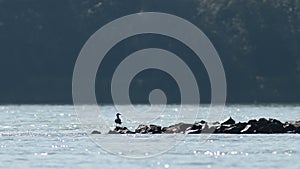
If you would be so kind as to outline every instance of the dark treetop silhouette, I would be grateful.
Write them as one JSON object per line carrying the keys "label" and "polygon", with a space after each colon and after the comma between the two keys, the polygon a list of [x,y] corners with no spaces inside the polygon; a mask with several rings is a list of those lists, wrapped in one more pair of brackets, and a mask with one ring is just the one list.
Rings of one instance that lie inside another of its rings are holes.
{"label": "dark treetop silhouette", "polygon": [[[227,101],[231,103],[242,102],[300,102],[300,21],[300,1],[284,0],[251,1],[229,0],[216,0],[206,1],[192,0],[188,1],[176,0],[169,0],[165,1],[155,0],[150,1],[146,0],[137,1],[123,0],[102,0],[101,5],[97,5],[100,0],[83,1],[71,0],[58,1],[46,0],[32,0],[28,1],[8,0],[0,0],[0,57],[0,76],[2,80],[0,84],[0,104],[49,103],[57,104],[72,103],[72,75],[76,59],[83,45],[92,34],[107,23],[125,15],[143,11],[153,11],[174,14],[191,22],[201,29],[212,42],[219,54],[226,72],[228,93]],[[146,48],[160,48],[173,52],[186,62],[194,73],[199,84],[201,95],[201,101],[210,102],[210,84],[205,68],[190,49],[178,41],[162,36],[148,34],[131,37],[119,43],[106,55],[96,80],[96,93],[98,102],[104,104],[113,103],[110,92],[110,84],[113,72],[120,62],[127,56],[135,51]],[[153,71],[139,74],[133,79],[130,92],[131,99],[136,103],[148,103],[148,95],[151,89],[159,88],[166,92],[169,103],[180,103],[179,90],[173,80],[162,73]]]}

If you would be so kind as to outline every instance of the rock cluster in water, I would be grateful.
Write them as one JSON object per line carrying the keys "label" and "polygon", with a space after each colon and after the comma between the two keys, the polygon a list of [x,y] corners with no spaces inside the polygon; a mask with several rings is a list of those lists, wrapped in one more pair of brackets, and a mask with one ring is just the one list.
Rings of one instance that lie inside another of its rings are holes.
{"label": "rock cluster in water", "polygon": [[[256,119],[250,120],[247,122],[240,122],[236,123],[231,117],[229,119],[222,123],[217,122],[210,124],[204,121],[197,122],[193,124],[184,123],[180,123],[167,127],[163,127],[156,125],[146,125],[142,124],[137,127],[135,131],[131,131],[126,127],[120,127],[118,126],[108,132],[108,134],[172,134],[176,133],[187,134],[213,133],[216,134],[220,133],[231,134],[262,134],[285,133],[300,133],[300,121],[294,121],[282,123],[281,121],[274,119],[269,119],[261,118],[257,120]],[[93,131],[92,134],[102,134],[98,131]]]}

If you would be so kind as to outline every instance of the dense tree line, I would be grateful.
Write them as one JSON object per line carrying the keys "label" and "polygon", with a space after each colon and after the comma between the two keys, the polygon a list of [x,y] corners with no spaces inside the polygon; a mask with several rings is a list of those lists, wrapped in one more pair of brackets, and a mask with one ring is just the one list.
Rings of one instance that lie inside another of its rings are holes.
{"label": "dense tree line", "polygon": [[[63,0],[59,1],[45,0],[0,0],[0,103],[72,103],[72,73],[79,51],[85,42],[94,32],[107,23],[122,16],[138,12],[154,11],[174,14],[188,20],[200,28],[209,38],[217,49],[223,63],[226,73],[228,89],[228,102],[300,102],[300,0],[251,0],[247,1],[235,0],[168,0],[164,1],[158,0],[149,1],[117,0]],[[111,75],[119,62],[134,51],[149,47],[159,47],[172,51],[182,57],[183,60],[189,64],[200,85],[201,99],[208,102],[210,98],[210,86],[205,69],[187,47],[171,38],[152,35],[144,35],[130,38],[119,44],[109,53],[98,72],[96,83],[96,91],[99,102],[104,103],[111,103],[110,90]],[[156,70],[149,70],[137,75],[131,85],[131,94],[133,101],[140,103],[147,102],[149,91],[155,88],[163,88],[166,92],[170,103],[179,102],[179,91],[174,79],[166,74]]]}

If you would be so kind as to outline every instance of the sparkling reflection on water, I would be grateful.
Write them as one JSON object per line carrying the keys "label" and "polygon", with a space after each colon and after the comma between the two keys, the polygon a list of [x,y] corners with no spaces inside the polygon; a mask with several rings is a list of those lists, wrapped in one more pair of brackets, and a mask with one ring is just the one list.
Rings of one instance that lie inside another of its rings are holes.
{"label": "sparkling reflection on water", "polygon": [[[250,135],[211,135],[209,139],[201,140],[197,135],[189,135],[177,146],[164,154],[150,158],[144,159],[131,159],[119,157],[105,151],[91,141],[87,135],[82,130],[79,122],[72,106],[26,105],[17,106],[11,105],[9,106],[0,106],[0,168],[107,168],[127,168],[223,168],[293,168],[297,169],[300,168],[299,158],[300,156],[300,135],[296,134]],[[261,105],[257,106],[245,105],[229,105],[222,116],[224,119],[231,116],[238,121],[246,121],[253,118],[265,117],[278,119],[282,121],[295,120],[300,120],[300,105]],[[105,118],[110,119],[114,119],[114,108],[111,106],[102,106],[101,108],[106,111]],[[171,114],[164,115],[170,117],[162,119],[172,119],[173,114],[170,112],[176,112],[176,105],[171,105],[167,107]],[[205,113],[197,115],[199,119],[205,119]],[[168,125],[171,121],[163,120],[161,125]],[[204,112],[209,108],[205,105],[200,109]],[[139,106],[143,108],[144,104]]]}

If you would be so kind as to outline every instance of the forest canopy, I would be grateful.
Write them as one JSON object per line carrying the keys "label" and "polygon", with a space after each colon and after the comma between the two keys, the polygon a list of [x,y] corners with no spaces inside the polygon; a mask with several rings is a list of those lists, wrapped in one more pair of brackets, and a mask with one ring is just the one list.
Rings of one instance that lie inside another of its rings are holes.
{"label": "forest canopy", "polygon": [[[127,0],[62,0],[58,1],[48,0],[0,0],[0,94],[0,103],[72,103],[72,75],[75,63],[82,46],[93,33],[107,23],[122,16],[139,12],[163,12],[173,14],[183,18],[194,24],[206,34],[218,52],[225,70],[227,81],[227,99],[228,103],[279,102],[300,102],[300,0],[251,0],[247,1],[235,0],[165,0],[143,0],[139,1]],[[111,75],[119,62],[127,55],[137,50],[149,47],[158,47],[170,50],[179,55],[190,65],[200,85],[201,100],[208,103],[210,99],[210,86],[206,72],[200,61],[195,61],[195,57],[187,47],[169,38],[152,35],[145,35],[130,38],[115,46],[115,50],[109,53],[97,75],[96,92],[99,103],[111,103],[110,88]],[[150,70],[137,75],[131,85],[131,96],[133,101],[137,103],[147,103],[149,91],[155,88],[162,88],[167,94],[169,103],[176,103],[180,101],[178,88],[173,79],[166,74],[156,70]]]}

